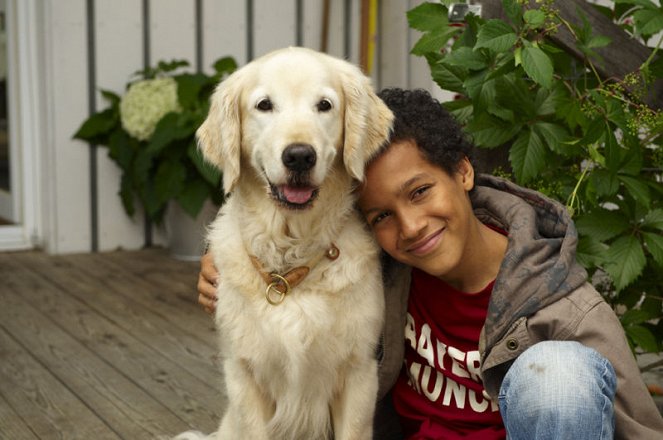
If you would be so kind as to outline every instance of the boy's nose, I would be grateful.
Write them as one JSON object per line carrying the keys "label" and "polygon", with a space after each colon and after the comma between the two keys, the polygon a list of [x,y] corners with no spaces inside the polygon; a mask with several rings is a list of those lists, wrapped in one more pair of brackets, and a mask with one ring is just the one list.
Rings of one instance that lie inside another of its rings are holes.
{"label": "boy's nose", "polygon": [[408,213],[399,215],[399,231],[401,239],[406,240],[410,240],[415,239],[420,236],[422,231],[425,227],[425,223],[424,219],[415,215],[410,214],[406,214]]}

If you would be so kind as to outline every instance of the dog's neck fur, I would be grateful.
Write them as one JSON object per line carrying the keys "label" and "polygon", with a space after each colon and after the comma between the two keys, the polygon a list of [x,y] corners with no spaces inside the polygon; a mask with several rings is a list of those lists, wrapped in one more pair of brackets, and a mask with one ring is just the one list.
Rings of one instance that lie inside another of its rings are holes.
{"label": "dog's neck fur", "polygon": [[[353,215],[354,197],[347,197],[353,188],[353,181],[346,173],[332,170],[327,177],[328,181],[336,180],[333,185],[323,185],[316,200],[310,208],[299,210],[284,208],[271,198],[269,189],[255,173],[244,172],[238,181],[236,199],[244,201],[233,208],[239,210],[238,217],[242,219],[240,227],[243,242],[249,254],[256,256],[266,270],[285,271],[294,266],[301,265],[325,252],[343,229],[346,217]],[[343,188],[344,195],[341,191],[324,190],[330,188]],[[265,203],[265,198],[269,199],[269,203]]]}

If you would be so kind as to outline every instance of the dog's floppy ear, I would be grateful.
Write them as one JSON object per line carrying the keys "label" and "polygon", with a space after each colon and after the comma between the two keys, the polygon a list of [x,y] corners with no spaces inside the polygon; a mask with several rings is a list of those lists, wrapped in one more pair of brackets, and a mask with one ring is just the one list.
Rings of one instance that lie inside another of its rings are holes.
{"label": "dog's floppy ear", "polygon": [[344,130],[345,128],[343,159],[346,168],[352,177],[358,180],[363,181],[365,164],[375,154],[388,138],[393,123],[393,114],[374,91],[370,79],[362,73],[359,68],[342,60],[340,70],[342,78],[341,82],[345,100]]}
{"label": "dog's floppy ear", "polygon": [[206,160],[220,169],[223,173],[223,187],[225,193],[231,193],[239,177],[240,172],[241,134],[240,98],[242,79],[242,69],[240,69],[218,85],[212,96],[208,116],[196,132],[198,147]]}

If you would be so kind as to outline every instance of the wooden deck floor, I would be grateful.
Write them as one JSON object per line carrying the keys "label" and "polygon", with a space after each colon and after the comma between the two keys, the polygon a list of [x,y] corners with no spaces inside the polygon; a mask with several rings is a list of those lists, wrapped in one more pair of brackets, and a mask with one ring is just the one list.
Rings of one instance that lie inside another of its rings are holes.
{"label": "wooden deck floor", "polygon": [[150,439],[172,435],[191,428],[210,433],[217,427],[223,402],[219,371],[215,358],[215,337],[211,319],[195,304],[198,264],[175,261],[162,250],[152,250],[59,256],[49,256],[38,252],[0,253],[0,440],[39,439]]}
{"label": "wooden deck floor", "polygon": [[[0,440],[44,439],[83,440],[125,439],[130,440],[154,439],[170,436],[191,428],[211,433],[217,427],[224,401],[216,355],[214,330],[211,319],[197,306],[195,287],[199,264],[176,261],[159,248],[145,251],[53,256],[37,252],[0,253]],[[648,378],[650,382],[663,384],[662,371]]]}

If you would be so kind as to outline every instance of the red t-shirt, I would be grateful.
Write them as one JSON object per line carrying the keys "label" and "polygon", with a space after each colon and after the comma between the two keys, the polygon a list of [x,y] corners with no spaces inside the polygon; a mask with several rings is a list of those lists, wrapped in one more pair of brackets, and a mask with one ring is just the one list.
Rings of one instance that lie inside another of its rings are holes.
{"label": "red t-shirt", "polygon": [[413,269],[405,335],[405,352],[404,367],[393,391],[394,404],[400,416],[406,438],[420,440],[450,440],[459,439],[490,440],[505,439],[506,435],[497,404],[483,396],[483,385],[479,377],[480,359],[478,348],[479,335],[485,320],[493,282],[478,293],[468,294],[457,290],[443,281],[417,269]]}

